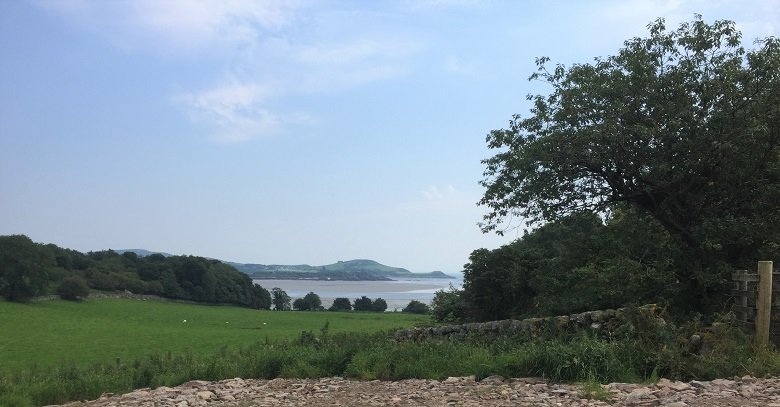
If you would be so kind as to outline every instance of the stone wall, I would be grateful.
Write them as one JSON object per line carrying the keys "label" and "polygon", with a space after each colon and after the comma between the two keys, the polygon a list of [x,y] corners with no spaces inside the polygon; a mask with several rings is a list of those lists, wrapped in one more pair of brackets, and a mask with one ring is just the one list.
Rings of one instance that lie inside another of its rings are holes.
{"label": "stone wall", "polygon": [[[395,331],[394,338],[399,341],[411,341],[435,338],[462,338],[468,335],[501,335],[532,334],[545,332],[551,329],[557,330],[584,329],[600,330],[606,328],[613,328],[621,325],[625,322],[630,309],[622,308],[617,310],[613,309],[591,311],[575,314],[545,318],[535,318],[520,320],[513,319],[475,323],[406,329]],[[659,308],[654,304],[650,304],[631,309],[647,317],[654,319],[661,324],[665,322],[658,316]]]}

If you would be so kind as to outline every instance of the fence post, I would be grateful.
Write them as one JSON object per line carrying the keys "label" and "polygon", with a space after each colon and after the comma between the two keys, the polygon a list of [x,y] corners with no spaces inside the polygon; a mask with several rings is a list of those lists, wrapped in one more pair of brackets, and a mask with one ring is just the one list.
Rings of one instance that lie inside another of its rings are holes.
{"label": "fence post", "polygon": [[771,318],[772,290],[772,277],[773,261],[758,261],[759,289],[757,301],[756,330],[756,345],[760,346],[768,344],[769,338],[769,331]]}

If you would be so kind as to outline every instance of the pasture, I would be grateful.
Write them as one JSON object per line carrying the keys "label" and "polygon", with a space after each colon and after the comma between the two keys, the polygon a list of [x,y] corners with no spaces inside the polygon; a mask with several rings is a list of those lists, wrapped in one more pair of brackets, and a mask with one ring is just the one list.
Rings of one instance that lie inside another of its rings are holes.
{"label": "pasture", "polygon": [[427,316],[396,313],[318,312],[280,312],[224,306],[195,305],[161,301],[148,301],[124,299],[88,299],[79,303],[57,300],[23,304],[0,301],[0,372],[9,372],[34,366],[41,368],[66,365],[85,366],[95,363],[113,363],[118,357],[122,362],[138,359],[155,353],[176,355],[188,352],[205,355],[267,341],[273,342],[294,339],[303,331],[318,331],[328,322],[330,332],[373,332],[411,326],[430,321]]}

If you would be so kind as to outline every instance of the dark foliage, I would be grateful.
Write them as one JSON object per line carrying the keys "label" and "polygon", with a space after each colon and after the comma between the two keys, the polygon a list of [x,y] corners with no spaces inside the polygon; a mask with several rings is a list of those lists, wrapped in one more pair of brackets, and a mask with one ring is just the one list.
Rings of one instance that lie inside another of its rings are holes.
{"label": "dark foliage", "polygon": [[584,210],[607,214],[617,206],[629,206],[661,226],[685,254],[675,260],[674,274],[684,289],[678,291],[678,303],[694,310],[709,312],[719,307],[727,290],[728,271],[762,260],[778,260],[780,237],[778,203],[780,199],[780,38],[757,40],[757,49],[745,50],[733,21],[718,21],[708,25],[697,15],[694,21],[680,25],[677,30],[667,30],[662,19],[649,25],[649,37],[629,39],[616,55],[586,63],[548,68],[549,58],[538,58],[538,70],[530,79],[547,82],[553,89],[549,95],[528,96],[534,105],[528,117],[513,116],[508,129],[494,130],[487,137],[488,146],[499,152],[484,161],[486,191],[480,203],[490,208],[482,230],[502,232],[500,225],[508,218],[528,219],[533,225],[560,220]]}
{"label": "dark foliage", "polygon": [[411,300],[407,305],[402,311],[402,312],[418,314],[428,314],[430,311],[430,307],[426,304],[416,300]]}
{"label": "dark foliage", "polygon": [[221,262],[194,256],[171,256],[153,255],[142,257],[130,252],[119,254],[111,250],[92,252],[85,254],[51,244],[46,245],[35,243],[25,236],[0,236],[0,295],[10,300],[17,301],[35,296],[53,293],[64,284],[75,289],[74,280],[82,279],[92,289],[111,291],[129,291],[133,293],[157,295],[168,298],[189,300],[208,303],[223,303],[259,309],[269,309],[271,304],[269,291],[253,283],[248,276]]}
{"label": "dark foliage", "polygon": [[436,292],[432,301],[431,312],[434,319],[440,322],[452,323],[463,322],[466,317],[466,305],[464,298],[463,291],[455,289],[451,284],[448,290],[440,290]]}
{"label": "dark foliage", "polygon": [[[558,315],[597,309],[614,308],[637,303],[664,303],[674,301],[683,287],[675,278],[673,266],[680,252],[666,231],[650,219],[631,210],[614,211],[605,222],[595,215],[587,212],[578,213],[541,227],[510,244],[494,250],[480,249],[473,252],[464,270],[464,286],[459,298],[465,310],[461,315],[462,320],[482,321],[524,317]],[[441,298],[434,302],[434,317],[442,321],[448,318],[458,320],[457,315],[450,310],[458,303],[442,294]]]}
{"label": "dark foliage", "polygon": [[271,291],[272,301],[275,310],[280,311],[287,311],[291,309],[291,297],[282,289],[278,287],[274,287]]}
{"label": "dark foliage", "polygon": [[354,300],[353,304],[353,309],[356,311],[373,311],[373,303],[371,299],[363,295],[362,297]]}
{"label": "dark foliage", "polygon": [[51,252],[44,246],[33,243],[27,236],[18,235],[0,236],[0,295],[12,301],[22,301],[38,295],[44,294],[48,284],[50,271],[55,265],[55,259]]}
{"label": "dark foliage", "polygon": [[383,299],[381,298],[377,298],[373,300],[371,310],[377,312],[384,312],[387,308],[387,302]]}
{"label": "dark foliage", "polygon": [[333,303],[329,309],[329,311],[352,311],[352,306],[350,300],[347,298],[341,297],[335,299]]}
{"label": "dark foliage", "polygon": [[79,276],[68,276],[61,281],[56,293],[63,299],[73,301],[85,298],[89,295],[89,288],[85,279]]}
{"label": "dark foliage", "polygon": [[293,309],[297,310],[306,311],[315,311],[322,310],[321,299],[315,292],[310,292],[302,298],[296,299],[293,303]]}

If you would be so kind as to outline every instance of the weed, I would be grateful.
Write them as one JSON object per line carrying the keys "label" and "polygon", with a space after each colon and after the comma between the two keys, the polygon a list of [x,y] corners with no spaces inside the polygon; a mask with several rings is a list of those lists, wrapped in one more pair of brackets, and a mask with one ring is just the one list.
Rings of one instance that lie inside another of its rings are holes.
{"label": "weed", "polygon": [[581,386],[579,392],[580,397],[583,398],[592,400],[605,401],[609,400],[613,396],[610,392],[602,386],[602,384],[597,381],[594,376],[590,376]]}

